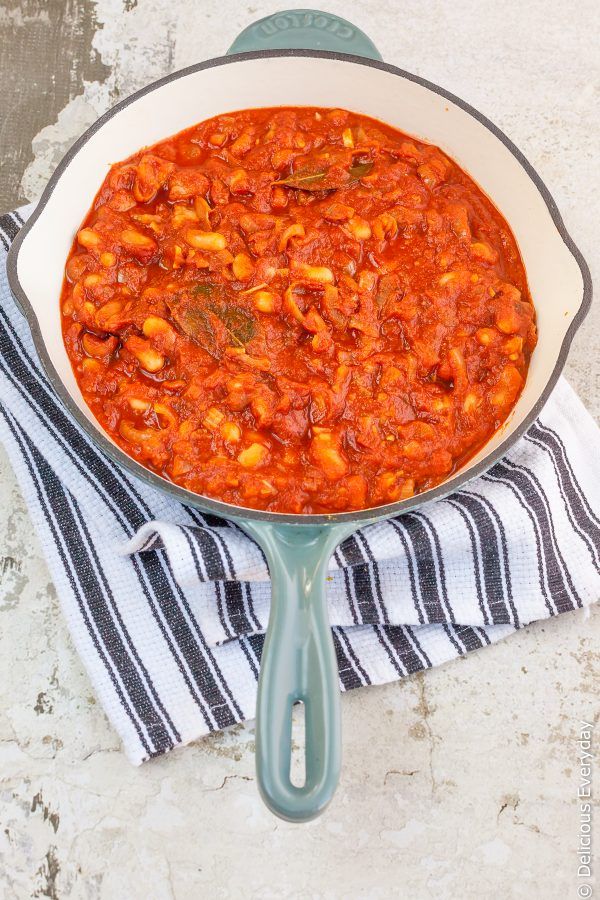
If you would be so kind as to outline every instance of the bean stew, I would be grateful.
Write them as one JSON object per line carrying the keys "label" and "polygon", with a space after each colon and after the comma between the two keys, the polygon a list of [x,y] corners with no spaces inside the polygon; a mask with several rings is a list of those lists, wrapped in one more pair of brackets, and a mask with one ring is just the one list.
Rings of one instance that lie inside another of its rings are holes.
{"label": "bean stew", "polygon": [[506,221],[474,181],[441,150],[368,117],[340,109],[274,108],[247,110],[212,118],[112,166],[75,240],[67,262],[61,304],[64,341],[82,394],[99,422],[125,452],[151,470],[196,493],[240,506],[290,513],[325,513],[362,509],[404,499],[440,483],[478,451],[502,424],[520,395],[536,340],[535,313],[518,247]]}

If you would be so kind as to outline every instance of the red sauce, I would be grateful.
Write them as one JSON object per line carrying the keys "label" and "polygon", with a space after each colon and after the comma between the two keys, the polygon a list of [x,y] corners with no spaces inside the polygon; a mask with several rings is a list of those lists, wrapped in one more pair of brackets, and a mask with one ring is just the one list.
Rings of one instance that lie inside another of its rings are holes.
{"label": "red sauce", "polygon": [[101,424],[129,456],[189,490],[237,505],[290,513],[318,513],[366,508],[406,498],[441,482],[488,441],[518,400],[536,341],[535,315],[516,241],[503,217],[468,175],[436,147],[417,141],[378,121],[343,110],[304,108],[245,110],[207,120],[111,167],[69,255],[61,301],[65,344],[84,398]]}

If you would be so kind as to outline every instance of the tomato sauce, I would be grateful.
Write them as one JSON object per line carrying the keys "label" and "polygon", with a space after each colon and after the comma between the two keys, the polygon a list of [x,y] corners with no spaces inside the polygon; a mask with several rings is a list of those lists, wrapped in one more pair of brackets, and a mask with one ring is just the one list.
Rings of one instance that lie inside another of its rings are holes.
{"label": "tomato sauce", "polygon": [[518,400],[536,341],[535,315],[520,254],[508,224],[478,186],[442,151],[367,117],[340,109],[278,108],[242,111],[210,119],[112,166],[79,233],[68,258],[61,302],[64,341],[82,394],[100,423],[126,453],[150,469],[192,491],[236,505],[289,513],[325,513],[372,507],[410,497],[443,481],[489,440]]}

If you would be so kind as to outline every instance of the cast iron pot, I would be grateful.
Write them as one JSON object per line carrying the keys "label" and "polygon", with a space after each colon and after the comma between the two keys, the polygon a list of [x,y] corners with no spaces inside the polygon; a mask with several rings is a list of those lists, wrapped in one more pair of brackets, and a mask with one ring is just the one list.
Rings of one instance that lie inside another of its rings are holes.
{"label": "cast iron pot", "polygon": [[[55,171],[35,211],[12,245],[7,262],[11,289],[29,323],[39,355],[54,388],[70,412],[100,448],[119,465],[182,502],[233,521],[264,549],[272,580],[271,612],[261,665],[256,716],[256,759],[258,783],[265,802],[274,813],[293,822],[307,821],[320,813],[331,799],[339,778],[341,751],[339,680],[325,600],[325,582],[330,556],[339,543],[357,529],[380,519],[400,515],[430,500],[449,494],[489,468],[512,445],[539,413],[562,370],[570,343],[592,300],[588,267],[565,229],[553,199],[532,166],[500,130],[468,104],[435,85],[383,62],[371,41],[347,21],[318,11],[296,10],[270,16],[249,27],[237,38],[228,54],[181,70],[146,87],[108,111],[77,141]],[[110,164],[208,117],[242,108],[281,105],[341,107],[370,115],[442,148],[479,183],[509,222],[520,247],[537,311],[540,338],[522,395],[504,426],[468,464],[437,488],[405,501],[357,512],[301,516],[248,510],[194,494],[146,470],[116,446],[93,418],[79,391],[62,340],[58,300],[65,261],[74,236]],[[305,704],[305,784],[296,787],[290,779],[292,705],[299,700]]]}

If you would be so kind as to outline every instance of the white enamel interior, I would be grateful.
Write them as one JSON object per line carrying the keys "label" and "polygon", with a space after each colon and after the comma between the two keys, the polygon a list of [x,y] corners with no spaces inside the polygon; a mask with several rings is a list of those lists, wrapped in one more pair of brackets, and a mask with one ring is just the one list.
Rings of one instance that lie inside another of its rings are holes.
{"label": "white enamel interior", "polygon": [[553,372],[567,328],[583,302],[583,283],[579,266],[559,234],[539,190],[512,153],[486,126],[455,104],[431,90],[396,74],[346,61],[306,57],[285,57],[237,61],[184,75],[140,97],[105,122],[73,157],[23,244],[18,259],[18,278],[36,313],[48,353],[57,372],[82,411],[98,427],[81,396],[62,342],[58,301],[65,262],[73,237],[89,208],[110,164],[210,116],[249,107],[288,105],[339,106],[376,117],[408,133],[436,144],[455,159],[481,186],[509,222],[521,250],[537,312],[540,342],[533,356],[525,389],[507,423],[469,464],[469,468],[504,441],[531,411]]}

